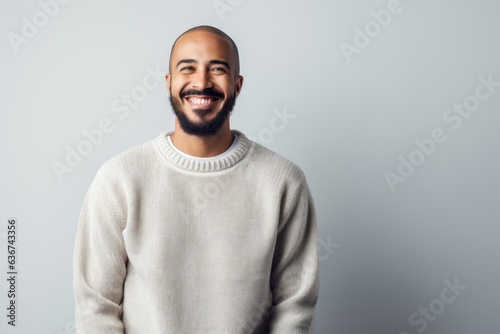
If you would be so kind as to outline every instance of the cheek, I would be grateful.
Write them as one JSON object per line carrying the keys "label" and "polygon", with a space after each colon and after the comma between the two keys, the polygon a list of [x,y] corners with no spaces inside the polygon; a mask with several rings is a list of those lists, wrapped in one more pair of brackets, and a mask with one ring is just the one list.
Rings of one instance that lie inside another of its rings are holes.
{"label": "cheek", "polygon": [[222,90],[225,94],[226,95],[230,94],[231,95],[233,94],[235,90],[235,86],[232,81],[228,79],[224,79],[217,82],[216,84],[220,90]]}
{"label": "cheek", "polygon": [[182,82],[177,81],[173,80],[170,85],[170,92],[171,94],[179,96],[180,92],[185,88]]}

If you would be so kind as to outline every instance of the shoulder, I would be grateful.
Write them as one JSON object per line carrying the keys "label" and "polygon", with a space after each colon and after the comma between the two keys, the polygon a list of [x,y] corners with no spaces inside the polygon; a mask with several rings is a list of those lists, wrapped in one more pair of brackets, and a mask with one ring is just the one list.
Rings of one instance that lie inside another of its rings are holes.
{"label": "shoulder", "polygon": [[96,173],[96,178],[107,179],[114,183],[124,179],[125,178],[134,178],[144,174],[153,165],[156,160],[154,145],[154,138],[146,142],[136,145],[112,157],[103,163]]}
{"label": "shoulder", "polygon": [[250,143],[250,147],[247,158],[248,169],[252,171],[254,176],[258,179],[274,185],[280,188],[283,186],[287,188],[300,188],[305,182],[305,175],[302,169],[295,163],[276,152],[260,144],[245,137]]}
{"label": "shoulder", "polygon": [[286,158],[280,154],[254,141],[250,141],[251,143],[251,149],[249,153],[249,157],[251,161],[257,168],[261,168],[268,173],[273,174],[278,174],[287,176],[292,178],[296,178],[300,179],[304,177],[304,174],[301,168],[296,164],[290,160]]}
{"label": "shoulder", "polygon": [[299,203],[308,203],[312,200],[310,194],[305,174],[301,168],[295,163],[276,152],[256,142],[251,141],[251,146],[248,157],[248,169],[253,182],[257,185],[262,198],[273,198],[274,194],[279,194],[280,202],[283,207],[284,212],[290,213]]}

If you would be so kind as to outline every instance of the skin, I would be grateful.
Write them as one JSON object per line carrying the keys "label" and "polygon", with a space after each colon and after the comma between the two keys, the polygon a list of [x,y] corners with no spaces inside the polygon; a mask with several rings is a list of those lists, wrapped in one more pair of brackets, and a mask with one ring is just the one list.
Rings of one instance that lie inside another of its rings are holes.
{"label": "skin", "polygon": [[[173,98],[177,98],[184,113],[192,122],[199,123],[212,119],[218,114],[227,100],[232,94],[236,98],[240,93],[243,82],[243,77],[235,73],[237,58],[229,42],[223,38],[210,32],[202,31],[193,31],[182,36],[177,42],[172,52],[170,63],[170,73],[166,74],[167,88]],[[176,116],[174,132],[171,136],[171,140],[176,147],[187,154],[199,157],[211,157],[224,153],[231,145],[235,137],[230,130],[229,115],[225,120],[223,125],[215,135],[207,136],[200,136],[188,134],[181,127]],[[179,94],[189,89],[202,90],[211,88],[223,94],[223,97],[213,99],[207,104],[197,105],[192,103],[198,98],[207,99],[211,96],[201,95],[189,95],[181,98]],[[206,110],[203,112],[196,112],[200,109]]]}

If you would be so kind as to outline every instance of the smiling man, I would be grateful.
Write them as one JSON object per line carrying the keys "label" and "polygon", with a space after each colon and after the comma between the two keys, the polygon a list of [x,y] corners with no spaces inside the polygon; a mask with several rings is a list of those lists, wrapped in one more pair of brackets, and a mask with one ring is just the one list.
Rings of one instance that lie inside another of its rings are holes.
{"label": "smiling man", "polygon": [[182,151],[194,156],[209,157],[225,151],[233,143],[234,135],[230,132],[229,116],[235,104],[236,97],[240,92],[243,82],[243,78],[239,73],[239,60],[238,49],[232,40],[221,31],[210,27],[196,27],[186,32],[177,39],[172,48],[170,59],[169,72],[166,76],[167,87],[170,92],[170,101],[176,117],[175,131],[170,137],[175,146]]}
{"label": "smiling man", "polygon": [[77,333],[247,334],[291,334],[314,333],[314,317],[318,294],[318,235],[313,202],[303,172],[295,165],[277,154],[250,140],[242,133],[229,127],[230,115],[243,85],[243,78],[239,73],[238,49],[232,39],[223,32],[211,26],[199,26],[186,31],[174,43],[170,56],[170,65],[166,80],[171,102],[176,118],[173,132],[164,131],[155,138],[114,157],[101,166],[86,195],[80,215],[74,254],[74,284]]}

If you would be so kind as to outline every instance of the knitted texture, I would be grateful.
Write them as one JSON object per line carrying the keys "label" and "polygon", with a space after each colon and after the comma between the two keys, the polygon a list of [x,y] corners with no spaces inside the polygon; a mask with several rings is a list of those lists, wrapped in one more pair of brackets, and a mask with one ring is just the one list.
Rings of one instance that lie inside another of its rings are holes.
{"label": "knitted texture", "polygon": [[125,151],[104,163],[98,171],[85,197],[79,220],[74,253],[74,275],[75,313],[77,333],[178,334],[294,334],[313,333],[315,309],[318,297],[318,233],[313,202],[303,172],[294,164],[277,154],[250,140],[239,131],[232,130],[240,138],[231,153],[216,160],[194,160],[180,154],[168,144],[166,130],[154,139]]}

